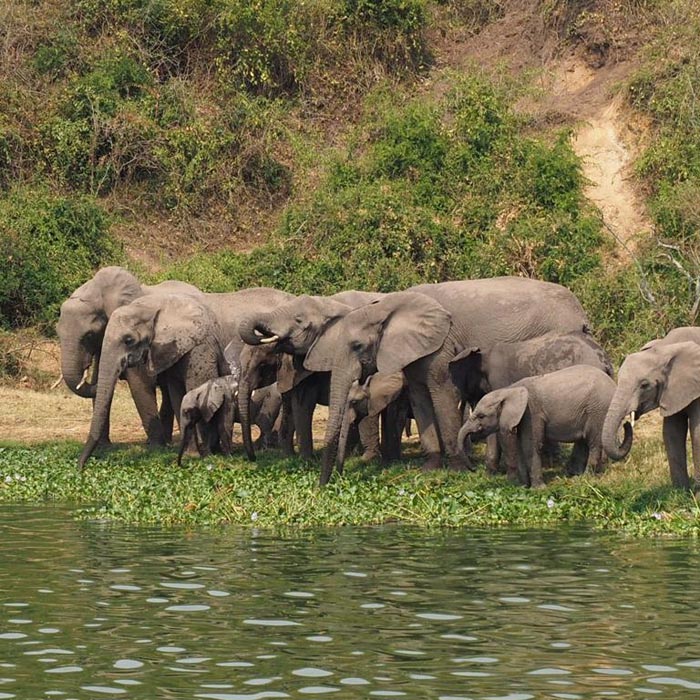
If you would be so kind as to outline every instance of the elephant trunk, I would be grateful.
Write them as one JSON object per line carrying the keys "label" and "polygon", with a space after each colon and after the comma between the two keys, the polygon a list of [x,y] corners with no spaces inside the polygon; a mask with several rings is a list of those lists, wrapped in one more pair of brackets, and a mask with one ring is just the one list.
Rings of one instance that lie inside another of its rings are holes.
{"label": "elephant trunk", "polygon": [[616,461],[624,459],[628,454],[632,444],[633,436],[633,431],[630,423],[625,423],[624,428],[624,438],[622,443],[618,445],[617,435],[625,417],[630,411],[631,397],[627,396],[618,389],[611,402],[607,412],[603,428],[602,438],[603,448],[610,458]]}
{"label": "elephant trunk", "polygon": [[274,337],[274,333],[270,329],[268,323],[268,314],[255,314],[242,319],[238,326],[238,331],[240,336],[244,342],[250,345],[260,345],[264,338]]}
{"label": "elephant trunk", "polygon": [[96,394],[96,385],[84,379],[85,373],[95,361],[99,367],[99,361],[97,357],[83,348],[79,341],[72,341],[68,343],[61,341],[61,370],[64,381],[71,392],[83,398],[94,398]]}
{"label": "elephant trunk", "polygon": [[117,381],[126,364],[126,358],[114,352],[103,355],[98,374],[97,387],[90,430],[88,438],[79,459],[79,468],[83,468],[86,462],[92,454],[102,435],[108,419]]}
{"label": "elephant trunk", "polygon": [[183,416],[180,421],[181,439],[177,460],[178,467],[182,465],[182,458],[189,442],[191,440],[194,424],[189,418]]}
{"label": "elephant trunk", "polygon": [[237,398],[239,418],[240,420],[245,451],[249,460],[256,461],[256,456],[252,438],[251,411],[252,384],[248,373],[242,372],[239,382],[238,394]]}
{"label": "elephant trunk", "polygon": [[326,485],[330,479],[337,452],[341,430],[351,387],[353,382],[360,379],[361,369],[358,363],[346,357],[345,362],[338,362],[332,372],[329,401],[329,413],[325,437],[325,441],[320,480],[320,486]]}
{"label": "elephant trunk", "polygon": [[347,444],[350,430],[357,417],[357,411],[351,406],[347,406],[343,417],[339,439],[337,459],[336,461],[339,472],[342,472],[346,456]]}
{"label": "elephant trunk", "polygon": [[472,433],[472,427],[468,421],[463,424],[458,433],[457,440],[457,445],[458,449],[463,451],[466,454],[468,454],[470,447],[467,441],[469,440]]}

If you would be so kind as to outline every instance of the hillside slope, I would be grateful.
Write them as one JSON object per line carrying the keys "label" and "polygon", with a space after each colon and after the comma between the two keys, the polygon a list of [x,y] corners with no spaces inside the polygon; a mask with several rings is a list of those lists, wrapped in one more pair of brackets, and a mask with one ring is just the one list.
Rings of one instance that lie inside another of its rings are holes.
{"label": "hillside slope", "polygon": [[[700,11],[691,0],[540,0],[315,0],[303,4],[285,0],[53,0],[40,6],[9,0],[0,7],[0,167],[0,324],[7,329],[36,324],[51,330],[60,301],[102,264],[120,261],[150,281],[176,275],[211,290],[258,284],[323,293],[350,286],[383,289],[459,276],[527,274],[567,284],[583,299],[599,335],[618,355],[672,326],[694,322],[700,297],[700,255],[695,234],[699,214],[700,140],[697,119]],[[2,364],[11,369],[24,362],[7,351]]]}

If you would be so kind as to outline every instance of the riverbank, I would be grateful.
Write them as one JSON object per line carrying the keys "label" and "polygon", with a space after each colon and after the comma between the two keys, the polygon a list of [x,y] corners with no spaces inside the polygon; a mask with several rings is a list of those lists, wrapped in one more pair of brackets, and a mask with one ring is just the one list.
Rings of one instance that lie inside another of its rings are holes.
{"label": "riverbank", "polygon": [[609,466],[605,475],[568,478],[553,470],[548,475],[548,486],[539,492],[514,486],[503,477],[488,477],[481,466],[477,473],[421,472],[416,446],[409,446],[413,458],[386,469],[351,459],[344,475],[322,490],[317,487],[319,465],[285,457],[275,450],[261,454],[257,464],[248,464],[241,455],[228,458],[188,459],[181,470],[175,466],[175,448],[154,451],[137,444],[117,444],[92,461],[81,474],[75,464],[82,445],[74,440],[32,445],[0,443],[0,503],[56,503],[76,505],[78,517],[139,524],[184,525],[234,524],[261,528],[371,525],[393,522],[430,527],[519,526],[550,526],[586,522],[599,529],[615,530],[635,535],[700,535],[700,508],[694,496],[670,489],[661,440],[646,436],[636,441],[630,459]]}

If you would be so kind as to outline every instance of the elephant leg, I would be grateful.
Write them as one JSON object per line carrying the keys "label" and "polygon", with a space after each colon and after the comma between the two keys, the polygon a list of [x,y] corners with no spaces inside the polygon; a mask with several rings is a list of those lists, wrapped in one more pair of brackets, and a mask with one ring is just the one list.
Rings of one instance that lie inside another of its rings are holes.
{"label": "elephant leg", "polygon": [[605,454],[603,450],[601,442],[593,442],[590,444],[585,444],[588,450],[587,469],[588,473],[595,474],[602,474],[605,461]]}
{"label": "elephant leg", "polygon": [[690,485],[687,467],[686,441],[688,426],[688,419],[684,411],[663,418],[663,438],[669,464],[671,481],[674,487],[688,489]]}
{"label": "elephant leg", "polygon": [[363,448],[362,461],[367,463],[376,460],[380,457],[379,436],[379,424],[377,416],[366,416],[360,420],[358,427],[360,442]]}
{"label": "elephant leg", "polygon": [[693,475],[696,485],[700,483],[700,400],[695,400],[690,404],[686,410],[688,415],[688,421],[691,440],[693,467]]}
{"label": "elephant leg", "polygon": [[512,481],[517,481],[519,470],[519,459],[517,443],[517,434],[510,431],[503,431],[497,434],[497,444],[500,443],[503,459],[505,463],[507,478]]}
{"label": "elephant leg", "polygon": [[544,426],[540,419],[533,417],[524,428],[529,429],[531,443],[530,470],[530,484],[531,488],[541,488],[544,486],[542,457],[542,452],[544,445]]}
{"label": "elephant leg", "polygon": [[423,380],[413,368],[406,368],[405,372],[408,382],[410,400],[414,417],[417,423],[419,436],[426,459],[423,466],[424,471],[441,468],[441,451],[436,419],[433,409],[431,396]]}
{"label": "elephant leg", "polygon": [[517,437],[517,443],[519,456],[518,465],[518,473],[521,485],[529,487],[531,482],[530,475],[530,469],[532,453],[532,446],[533,444],[531,431],[528,425],[521,424],[518,428]]}
{"label": "elephant leg", "polygon": [[545,464],[549,467],[555,466],[561,460],[561,449],[559,443],[549,440],[545,440],[543,451],[543,459]]}
{"label": "elephant leg", "polygon": [[575,442],[568,462],[566,471],[569,476],[579,475],[584,473],[591,454],[588,444],[585,440],[579,440]]}
{"label": "elephant leg", "polygon": [[402,433],[406,420],[406,412],[399,402],[392,402],[381,414],[381,440],[380,445],[382,461],[389,462],[400,460],[401,456],[401,445]]}
{"label": "elephant leg", "polygon": [[447,456],[449,468],[458,470],[473,469],[470,459],[459,447],[457,443],[457,436],[462,424],[462,416],[459,408],[461,396],[459,388],[451,381],[445,370],[444,374],[434,363],[430,374],[428,386],[438,426],[438,432]]}
{"label": "elephant leg", "polygon": [[126,370],[126,377],[133,400],[135,404],[150,445],[165,445],[166,441],[158,409],[156,397],[156,384],[153,378],[147,374],[145,367],[134,367]]}
{"label": "elephant leg", "polygon": [[159,410],[159,416],[163,432],[163,436],[166,444],[170,444],[172,441],[172,436],[174,421],[174,411],[173,411],[167,387],[161,386],[161,404]]}
{"label": "elephant leg", "polygon": [[294,455],[294,431],[293,420],[292,399],[291,392],[287,392],[282,395],[282,402],[279,434],[280,446],[285,456],[289,457]]}
{"label": "elephant leg", "polygon": [[221,454],[227,456],[231,454],[232,450],[233,409],[233,405],[228,400],[224,400],[224,404],[217,413],[215,418],[216,422],[220,449]]}
{"label": "elephant leg", "polygon": [[489,474],[497,474],[499,470],[500,454],[501,453],[498,434],[494,433],[486,437],[486,467]]}
{"label": "elephant leg", "polygon": [[292,391],[292,411],[295,431],[297,439],[300,455],[304,460],[310,460],[313,456],[313,445],[312,428],[313,410],[315,407],[314,397],[309,396],[310,392],[302,388]]}

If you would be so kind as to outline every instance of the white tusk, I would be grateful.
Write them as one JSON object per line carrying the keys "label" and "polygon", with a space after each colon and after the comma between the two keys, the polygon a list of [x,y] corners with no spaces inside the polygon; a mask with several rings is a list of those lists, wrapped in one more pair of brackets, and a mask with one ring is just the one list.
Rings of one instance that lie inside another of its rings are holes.
{"label": "white tusk", "polygon": [[279,340],[279,336],[277,335],[272,336],[259,339],[261,344],[266,344],[278,341]]}
{"label": "white tusk", "polygon": [[85,369],[83,376],[80,382],[75,389],[79,389],[87,382],[88,378],[89,371],[89,367]]}
{"label": "white tusk", "polygon": [[264,334],[260,331],[258,329],[254,329],[254,334],[259,337],[263,337]]}
{"label": "white tusk", "polygon": [[631,427],[634,428],[636,416],[636,412],[632,410],[631,415]]}

